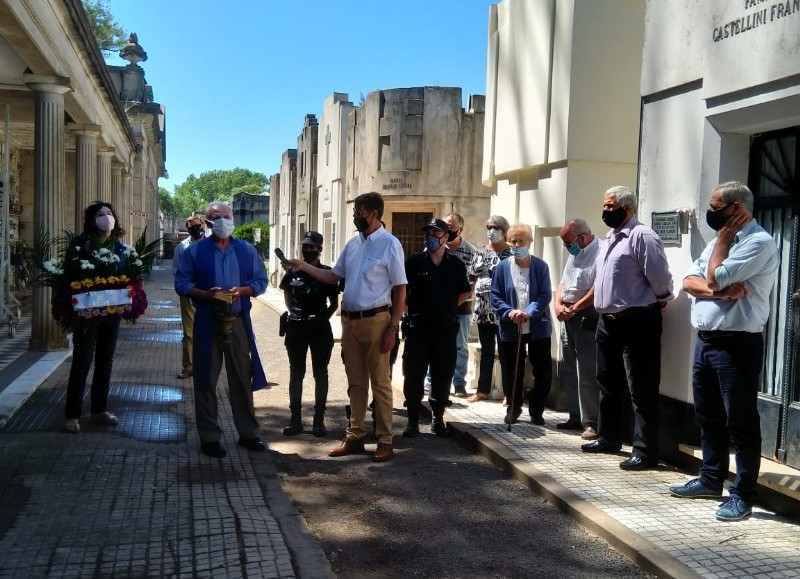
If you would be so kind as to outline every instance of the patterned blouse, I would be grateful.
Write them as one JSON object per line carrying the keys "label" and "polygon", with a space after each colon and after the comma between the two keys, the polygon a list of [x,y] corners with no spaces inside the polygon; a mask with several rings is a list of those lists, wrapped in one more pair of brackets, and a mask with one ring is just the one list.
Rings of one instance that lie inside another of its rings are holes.
{"label": "patterned blouse", "polygon": [[476,276],[475,289],[476,302],[472,321],[478,324],[498,324],[498,319],[490,303],[490,291],[493,271],[500,261],[506,259],[511,255],[509,246],[501,251],[499,255],[493,250],[483,247],[477,248],[468,272],[470,276]]}

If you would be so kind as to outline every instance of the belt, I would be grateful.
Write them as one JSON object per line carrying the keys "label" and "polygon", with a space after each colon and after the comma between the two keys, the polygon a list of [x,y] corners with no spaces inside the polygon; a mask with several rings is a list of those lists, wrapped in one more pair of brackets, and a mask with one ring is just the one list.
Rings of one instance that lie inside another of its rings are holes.
{"label": "belt", "polygon": [[609,314],[600,314],[604,320],[618,320],[650,311],[659,307],[658,302],[647,306],[627,308],[618,312]]}
{"label": "belt", "polygon": [[389,310],[389,305],[384,305],[370,309],[359,311],[354,311],[350,312],[342,310],[341,315],[348,319],[360,319],[374,316],[379,313],[385,312]]}
{"label": "belt", "polygon": [[739,331],[724,331],[720,330],[714,331],[699,330],[698,335],[702,340],[707,341],[718,339],[725,339],[740,338],[752,334],[751,332]]}
{"label": "belt", "polygon": [[299,322],[314,321],[318,319],[323,319],[323,315],[314,314],[300,317],[295,317],[289,316],[288,319],[289,322]]}

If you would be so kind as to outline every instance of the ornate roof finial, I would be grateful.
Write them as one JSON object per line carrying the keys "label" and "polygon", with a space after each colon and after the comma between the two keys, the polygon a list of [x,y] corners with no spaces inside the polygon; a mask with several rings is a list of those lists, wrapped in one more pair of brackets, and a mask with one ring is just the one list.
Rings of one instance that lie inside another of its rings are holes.
{"label": "ornate roof finial", "polygon": [[129,42],[121,49],[119,54],[121,58],[128,61],[135,66],[139,62],[147,60],[147,54],[138,43],[138,37],[136,33],[130,33]]}

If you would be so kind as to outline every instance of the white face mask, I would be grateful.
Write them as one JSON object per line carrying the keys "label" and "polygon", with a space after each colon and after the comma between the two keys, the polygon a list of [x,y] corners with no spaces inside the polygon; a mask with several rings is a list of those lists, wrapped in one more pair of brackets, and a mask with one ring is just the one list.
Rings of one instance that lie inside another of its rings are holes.
{"label": "white face mask", "polygon": [[501,240],[503,235],[501,230],[493,229],[489,229],[487,232],[487,236],[490,242],[495,243]]}
{"label": "white face mask", "polygon": [[107,214],[105,215],[97,216],[95,220],[95,224],[98,230],[107,232],[113,230],[115,225],[115,220],[113,215]]}
{"label": "white face mask", "polygon": [[232,219],[223,218],[219,218],[212,222],[212,232],[217,238],[224,239],[230,237],[235,227]]}

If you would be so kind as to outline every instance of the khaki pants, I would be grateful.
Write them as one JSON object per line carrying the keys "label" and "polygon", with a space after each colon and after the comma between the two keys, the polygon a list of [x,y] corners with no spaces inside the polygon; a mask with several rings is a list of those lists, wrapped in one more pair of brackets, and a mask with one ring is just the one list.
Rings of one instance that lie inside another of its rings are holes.
{"label": "khaki pants", "polygon": [[342,354],[348,381],[351,412],[350,425],[345,436],[349,439],[360,439],[365,436],[364,423],[368,404],[370,384],[375,404],[376,426],[376,435],[379,443],[392,444],[392,425],[393,401],[391,381],[389,375],[389,352],[381,352],[382,337],[390,321],[390,312],[381,312],[373,317],[352,320],[342,316]]}
{"label": "khaki pants", "polygon": [[195,308],[190,297],[180,296],[180,305],[181,319],[183,331],[182,346],[182,370],[193,370],[192,354],[193,346],[193,330],[195,314]]}

